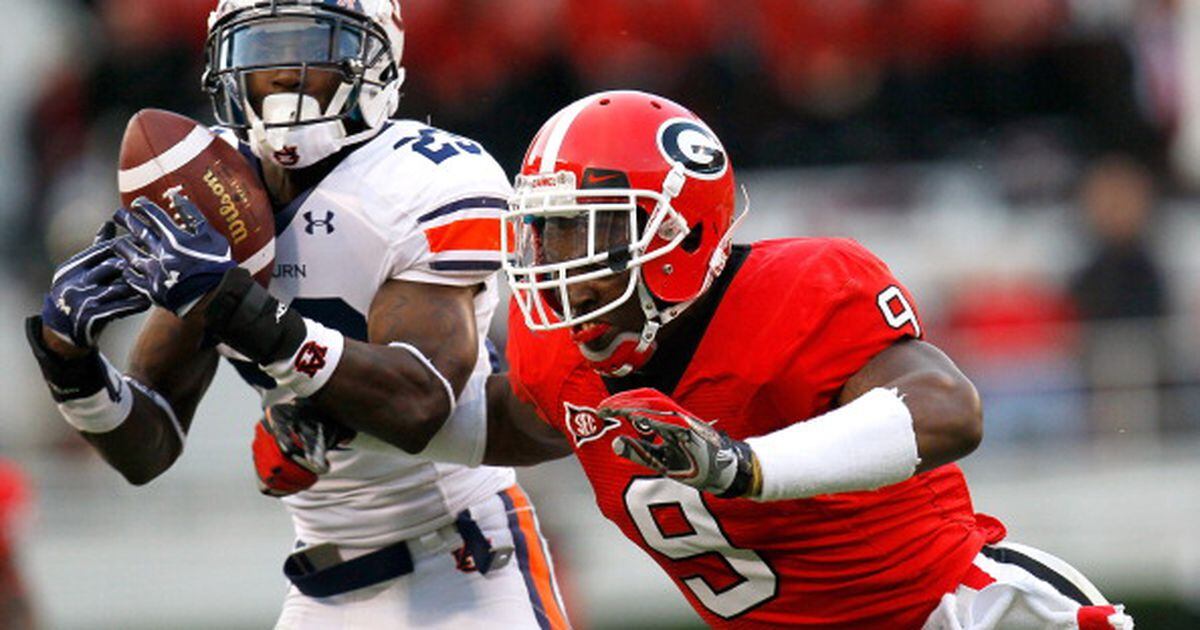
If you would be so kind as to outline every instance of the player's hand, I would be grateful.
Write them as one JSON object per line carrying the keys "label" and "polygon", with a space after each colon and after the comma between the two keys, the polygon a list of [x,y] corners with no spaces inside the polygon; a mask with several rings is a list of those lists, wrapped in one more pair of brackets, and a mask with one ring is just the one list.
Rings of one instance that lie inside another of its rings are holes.
{"label": "player's hand", "polygon": [[328,451],[346,443],[356,435],[353,431],[337,423],[321,418],[312,406],[303,402],[278,404],[268,407],[263,418],[257,423],[252,447],[254,463],[259,480],[259,489],[263,494],[280,497],[297,493],[314,485],[319,476],[329,471]]}
{"label": "player's hand", "polygon": [[669,397],[653,389],[638,389],[613,395],[601,402],[598,411],[601,416],[622,419],[629,422],[642,437],[617,436],[612,443],[615,454],[682,483],[724,498],[748,496],[756,491],[757,465],[750,447],[744,442],[732,438],[691,414]]}
{"label": "player's hand", "polygon": [[182,317],[207,293],[217,286],[225,272],[235,266],[228,241],[208,223],[198,208],[176,189],[170,192],[170,206],[186,227],[181,227],[169,216],[168,212],[145,197],[136,198],[129,209],[119,209],[114,216],[115,221],[130,232],[130,240],[116,244],[116,252],[126,261],[125,277],[129,285],[158,305]]}
{"label": "player's hand", "polygon": [[92,245],[70,258],[56,269],[50,289],[44,299],[41,315],[44,326],[68,343],[79,348],[93,348],[102,329],[111,321],[146,310],[151,302],[127,284],[123,279],[124,263],[114,250],[127,237],[115,238],[116,226],[107,221],[97,233]]}

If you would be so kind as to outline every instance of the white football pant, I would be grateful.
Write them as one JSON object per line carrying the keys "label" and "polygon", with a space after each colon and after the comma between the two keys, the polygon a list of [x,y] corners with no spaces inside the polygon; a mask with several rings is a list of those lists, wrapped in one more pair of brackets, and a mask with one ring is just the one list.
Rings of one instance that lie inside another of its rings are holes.
{"label": "white football pant", "polygon": [[1111,605],[1088,579],[1064,561],[1038,549],[1014,543],[1003,542],[986,546],[977,556],[967,575],[955,591],[944,595],[922,630],[1133,630],[1133,619],[1125,614],[1122,607]]}
{"label": "white football pant", "polygon": [[[287,595],[275,630],[366,630],[412,628],[446,629],[487,628],[556,630],[569,628],[545,542],[541,536],[533,507],[516,485],[471,507],[483,535],[499,548],[511,541],[514,550],[511,560],[501,568],[493,568],[485,575],[461,567],[452,547],[412,540],[413,572],[372,586],[324,598],[308,597],[292,586]],[[347,560],[357,554],[346,553]]]}

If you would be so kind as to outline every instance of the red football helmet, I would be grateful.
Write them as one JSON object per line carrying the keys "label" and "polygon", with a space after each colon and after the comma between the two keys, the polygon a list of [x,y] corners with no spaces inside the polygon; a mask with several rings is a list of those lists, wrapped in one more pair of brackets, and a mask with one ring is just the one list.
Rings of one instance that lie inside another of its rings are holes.
{"label": "red football helmet", "polygon": [[[719,139],[695,114],[668,99],[634,90],[598,93],[575,102],[552,117],[537,134],[526,154],[502,233],[507,280],[530,329],[543,330],[575,326],[613,310],[637,293],[647,321],[640,335],[630,334],[599,357],[580,346],[597,371],[620,376],[640,366],[650,355],[658,328],[677,316],[708,288],[723,268],[730,249],[735,202],[733,169]],[[628,272],[628,283],[620,296],[585,313],[574,313],[567,295],[570,286]],[[568,247],[546,247],[546,232],[552,231],[555,239],[574,241]]]}

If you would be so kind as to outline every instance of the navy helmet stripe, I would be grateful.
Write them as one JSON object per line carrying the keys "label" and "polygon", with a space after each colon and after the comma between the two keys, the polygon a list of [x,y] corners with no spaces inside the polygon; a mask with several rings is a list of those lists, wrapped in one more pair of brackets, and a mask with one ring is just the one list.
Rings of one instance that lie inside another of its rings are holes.
{"label": "navy helmet stripe", "polygon": [[[514,545],[514,550],[530,600],[532,607],[539,625],[544,630],[550,630],[551,626],[550,621],[545,612],[545,607],[538,592],[530,568],[528,544],[531,544],[526,538],[520,527],[517,513],[512,500],[504,491],[497,494],[504,504],[507,516],[508,526],[512,536]],[[532,544],[538,544],[538,541],[532,541]]]}
{"label": "navy helmet stripe", "polygon": [[490,208],[504,209],[508,207],[508,200],[498,197],[472,197],[455,201],[442,206],[418,217],[418,223],[426,222],[442,216],[467,209]]}

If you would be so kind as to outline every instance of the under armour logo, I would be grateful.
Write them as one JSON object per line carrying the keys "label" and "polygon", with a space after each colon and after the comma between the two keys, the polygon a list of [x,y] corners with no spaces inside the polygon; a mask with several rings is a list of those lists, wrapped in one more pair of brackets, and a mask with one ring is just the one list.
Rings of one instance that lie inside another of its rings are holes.
{"label": "under armour logo", "polygon": [[286,313],[289,307],[285,304],[281,303],[277,305],[275,316],[276,323],[280,323],[283,317]]}
{"label": "under armour logo", "polygon": [[170,289],[177,285],[179,281],[180,273],[176,270],[172,270],[168,272],[166,279],[164,279],[163,284],[165,288]]}
{"label": "under armour logo", "polygon": [[335,214],[331,211],[325,211],[325,219],[315,219],[311,211],[306,211],[303,215],[307,223],[305,227],[305,232],[310,235],[315,234],[315,228],[319,226],[325,228],[325,234],[332,234],[335,230],[332,221]]}

